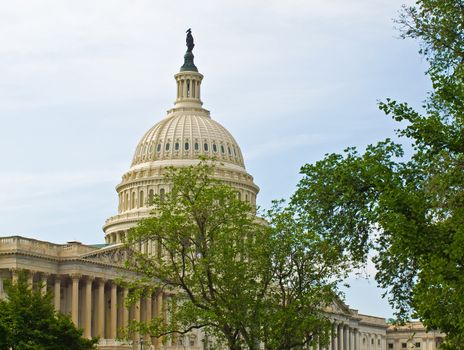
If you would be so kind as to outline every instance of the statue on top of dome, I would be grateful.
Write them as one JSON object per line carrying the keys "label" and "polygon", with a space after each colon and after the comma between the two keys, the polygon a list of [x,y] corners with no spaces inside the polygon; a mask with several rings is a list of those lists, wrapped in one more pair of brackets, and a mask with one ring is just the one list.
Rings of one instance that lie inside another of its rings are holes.
{"label": "statue on top of dome", "polygon": [[190,28],[185,32],[187,33],[186,40],[186,44],[188,49],[187,51],[191,52],[193,49],[195,45],[194,44],[194,40],[192,35],[191,28]]}

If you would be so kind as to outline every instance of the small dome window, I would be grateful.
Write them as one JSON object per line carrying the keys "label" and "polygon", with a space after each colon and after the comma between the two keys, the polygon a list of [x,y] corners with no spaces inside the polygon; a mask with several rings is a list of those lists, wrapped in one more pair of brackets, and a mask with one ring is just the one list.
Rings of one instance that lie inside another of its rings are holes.
{"label": "small dome window", "polygon": [[166,143],[165,148],[166,151],[169,151],[170,147],[170,143]]}
{"label": "small dome window", "polygon": [[224,154],[225,152],[225,150],[223,145],[221,145],[221,153]]}
{"label": "small dome window", "polygon": [[209,151],[208,147],[208,143],[204,143],[204,151],[207,152]]}
{"label": "small dome window", "polygon": [[231,155],[232,153],[230,148],[228,145],[228,154]]}
{"label": "small dome window", "polygon": [[216,154],[217,150],[217,147],[215,143],[213,143],[212,148],[213,148],[213,152],[215,152]]}
{"label": "small dome window", "polygon": [[194,147],[195,151],[198,151],[199,150],[199,146],[198,142],[195,142]]}
{"label": "small dome window", "polygon": [[176,142],[175,145],[175,150],[178,151],[180,147],[179,142]]}
{"label": "small dome window", "polygon": [[184,147],[184,148],[187,152],[189,149],[189,143],[187,142],[185,142]]}
{"label": "small dome window", "polygon": [[161,144],[158,144],[157,147],[157,152],[160,152],[161,150]]}

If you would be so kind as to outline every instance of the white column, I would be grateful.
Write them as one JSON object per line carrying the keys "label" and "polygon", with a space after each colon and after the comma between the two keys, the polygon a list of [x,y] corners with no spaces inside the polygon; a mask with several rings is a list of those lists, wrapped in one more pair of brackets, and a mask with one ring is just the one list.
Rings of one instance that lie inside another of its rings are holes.
{"label": "white column", "polygon": [[85,337],[90,339],[92,335],[92,322],[91,324],[92,316],[92,287],[93,277],[89,276],[88,275],[86,279],[85,292],[85,304],[84,328],[84,335]]}
{"label": "white column", "polygon": [[72,293],[71,300],[72,306],[71,311],[71,315],[73,323],[78,327],[79,325],[78,321],[79,305],[79,281],[81,277],[81,275],[79,274],[75,274],[71,276],[72,278]]}
{"label": "white column", "polygon": [[110,305],[111,309],[111,313],[110,338],[112,339],[116,339],[117,335],[117,286],[116,284],[113,280],[111,283],[111,299],[110,297],[111,303]]}
{"label": "white column", "polygon": [[28,275],[28,285],[31,290],[33,289],[33,279],[35,271],[29,270]]}
{"label": "white column", "polygon": [[[151,322],[152,318],[152,295],[150,291],[146,298],[146,307],[145,305],[146,311],[146,319],[145,321],[147,324]],[[145,338],[147,338],[144,340],[150,344],[151,344],[151,337],[147,334]]]}
{"label": "white column", "polygon": [[344,325],[342,322],[340,325],[339,323],[339,328],[338,345],[338,349],[341,350],[345,350],[344,345]]}
{"label": "white column", "polygon": [[54,306],[56,311],[58,312],[60,311],[61,299],[61,278],[59,275],[55,275],[54,284]]}
{"label": "white column", "polygon": [[337,323],[334,323],[332,327],[332,346],[331,350],[338,350],[338,328]]}
{"label": "white column", "polygon": [[47,285],[49,274],[47,273],[42,273],[41,284],[41,291],[42,295],[45,295],[47,292]]}
{"label": "white column", "polygon": [[105,314],[104,287],[105,289],[105,280],[99,278],[98,283],[98,288],[97,309],[97,335],[101,338],[105,338],[104,330]]}

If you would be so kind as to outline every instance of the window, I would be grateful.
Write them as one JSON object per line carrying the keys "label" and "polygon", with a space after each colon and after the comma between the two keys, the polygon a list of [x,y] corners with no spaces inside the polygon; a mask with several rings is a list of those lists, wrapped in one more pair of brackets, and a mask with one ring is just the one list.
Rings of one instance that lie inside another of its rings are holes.
{"label": "window", "polygon": [[177,141],[175,144],[175,150],[178,151],[180,147],[179,143]]}
{"label": "window", "polygon": [[221,153],[224,154],[225,152],[225,150],[223,145],[221,145]]}
{"label": "window", "polygon": [[363,344],[366,344],[366,338],[363,338]]}
{"label": "window", "polygon": [[150,189],[149,192],[148,200],[149,204],[152,204],[153,198],[154,197],[154,193],[153,189]]}
{"label": "window", "polygon": [[187,141],[184,145],[184,148],[187,152],[189,149],[189,144]]}
{"label": "window", "polygon": [[169,151],[170,147],[170,143],[166,143],[165,148],[166,151]]}
{"label": "window", "polygon": [[415,345],[416,348],[420,348],[421,347],[421,343],[420,342],[416,342]]}
{"label": "window", "polygon": [[142,191],[140,191],[139,196],[139,207],[143,207],[145,203],[144,202],[144,192]]}
{"label": "window", "polygon": [[393,349],[393,343],[389,343],[388,345],[388,349]]}
{"label": "window", "polygon": [[407,343],[402,343],[401,346],[403,349],[407,348]]}
{"label": "window", "polygon": [[207,152],[208,152],[208,144],[206,143],[204,143],[204,151]]}
{"label": "window", "polygon": [[199,144],[196,142],[195,141],[194,147],[195,151],[198,151],[199,149]]}
{"label": "window", "polygon": [[161,150],[161,144],[158,144],[157,147],[157,152],[160,152]]}
{"label": "window", "polygon": [[378,342],[378,346],[380,346],[380,342],[381,343],[379,338],[377,344]]}
{"label": "window", "polygon": [[213,143],[212,148],[213,148],[213,152],[215,152],[216,154],[217,150],[217,147],[215,143]]}
{"label": "window", "polygon": [[374,343],[374,339],[372,337],[371,341],[371,345],[375,344]]}
{"label": "window", "polygon": [[228,147],[228,154],[231,155],[232,154],[231,151],[230,147]]}
{"label": "window", "polygon": [[165,197],[165,191],[162,187],[160,190],[159,197],[160,195],[160,200],[163,201],[164,201]]}

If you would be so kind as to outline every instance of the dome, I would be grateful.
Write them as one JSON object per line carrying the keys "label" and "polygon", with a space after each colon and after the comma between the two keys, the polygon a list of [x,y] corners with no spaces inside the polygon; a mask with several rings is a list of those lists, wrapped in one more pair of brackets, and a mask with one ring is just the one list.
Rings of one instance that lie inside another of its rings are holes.
{"label": "dome", "polygon": [[193,55],[190,51],[184,57],[184,64],[179,72],[174,77],[177,84],[177,96],[174,107],[167,112],[167,116],[152,127],[144,134],[137,146],[133,157],[130,169],[122,176],[122,181],[115,187],[118,194],[118,213],[107,219],[103,227],[106,242],[111,244],[121,242],[129,229],[135,226],[139,220],[148,217],[152,211],[151,200],[154,195],[162,195],[170,190],[171,185],[165,177],[167,168],[195,165],[199,163],[201,157],[213,158],[218,161],[214,170],[214,177],[223,181],[235,189],[239,198],[255,206],[259,188],[253,181],[253,177],[246,171],[242,154],[239,146],[231,134],[220,124],[210,117],[210,112],[202,107],[203,103],[200,98],[200,91],[203,75],[199,73],[193,62]]}
{"label": "dome", "polygon": [[244,168],[244,163],[240,148],[231,134],[221,125],[206,115],[202,115],[197,113],[175,113],[168,116],[148,130],[142,138],[137,146],[132,162],[132,167],[145,163],[179,159],[197,159],[201,156],[208,157],[213,157],[224,163],[229,163],[237,165]]}

